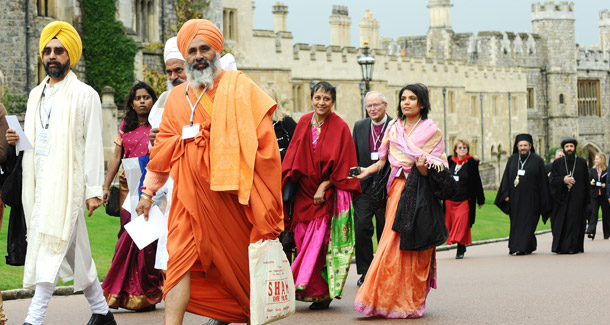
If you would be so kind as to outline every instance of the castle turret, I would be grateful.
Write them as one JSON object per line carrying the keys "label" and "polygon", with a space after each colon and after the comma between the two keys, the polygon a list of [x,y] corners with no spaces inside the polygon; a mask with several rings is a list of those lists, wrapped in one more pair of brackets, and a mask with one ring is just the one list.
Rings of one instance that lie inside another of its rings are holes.
{"label": "castle turret", "polygon": [[602,10],[599,14],[599,22],[600,38],[600,42],[601,48],[604,53],[604,58],[609,61],[610,57],[610,10]]}
{"label": "castle turret", "polygon": [[332,14],[329,19],[331,32],[330,45],[345,47],[350,46],[350,35],[351,19],[348,14],[348,6],[333,5]]}
{"label": "castle turret", "polygon": [[359,46],[363,47],[366,42],[368,42],[369,46],[374,49],[379,48],[379,30],[380,26],[378,21],[373,18],[373,14],[367,9],[365,13],[365,17],[359,22],[360,32],[360,42]]}
{"label": "castle turret", "polygon": [[543,77],[545,81],[543,89],[546,93],[544,107],[546,112],[541,112],[548,117],[547,144],[549,148],[556,147],[565,136],[578,136],[578,117],[577,79],[577,51],[575,39],[575,22],[574,3],[563,1],[559,3],[549,2],[532,4],[532,20],[533,32],[539,34],[544,43],[542,49],[545,53],[540,53],[544,58]]}
{"label": "castle turret", "polygon": [[452,6],[449,0],[429,0],[430,26],[427,35],[427,51],[426,55],[429,57],[444,58],[450,57],[451,53],[451,44],[454,33],[451,27],[450,18],[450,9]]}
{"label": "castle turret", "polygon": [[276,2],[276,3],[273,7],[273,11],[272,11],[274,18],[274,31],[275,33],[283,31],[287,31],[287,21],[288,7],[280,2]]}

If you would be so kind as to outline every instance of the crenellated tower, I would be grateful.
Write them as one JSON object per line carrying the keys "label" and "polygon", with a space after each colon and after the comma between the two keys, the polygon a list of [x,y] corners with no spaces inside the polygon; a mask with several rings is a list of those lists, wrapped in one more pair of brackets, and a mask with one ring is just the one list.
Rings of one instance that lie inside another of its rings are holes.
{"label": "crenellated tower", "polygon": [[426,56],[433,58],[449,58],[451,55],[451,46],[454,33],[451,26],[450,19],[450,9],[452,6],[449,0],[429,0],[430,25],[427,35],[427,47]]}
{"label": "crenellated tower", "polygon": [[330,45],[345,47],[350,46],[351,35],[350,31],[351,23],[351,19],[348,13],[348,7],[339,5],[333,5],[332,9],[332,13],[329,19],[330,27],[331,30]]}
{"label": "crenellated tower", "polygon": [[562,139],[569,136],[578,137],[578,109],[577,86],[577,51],[575,39],[575,20],[574,3],[562,1],[558,3],[548,1],[544,3],[532,3],[532,18],[533,32],[539,35],[543,42],[541,55],[544,59],[542,71],[544,85],[541,90],[545,93],[543,105],[539,105],[543,110],[542,114],[547,118],[547,131],[545,141],[549,148],[559,146]]}

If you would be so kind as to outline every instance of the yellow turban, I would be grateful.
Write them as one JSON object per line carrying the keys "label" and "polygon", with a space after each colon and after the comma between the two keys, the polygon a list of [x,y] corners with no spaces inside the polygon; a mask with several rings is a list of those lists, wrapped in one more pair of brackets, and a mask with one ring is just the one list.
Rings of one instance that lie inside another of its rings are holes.
{"label": "yellow turban", "polygon": [[57,38],[68,52],[70,60],[70,66],[72,67],[80,60],[82,52],[82,42],[78,33],[73,26],[66,22],[60,21],[55,21],[45,26],[41,33],[39,44],[39,52],[42,60],[44,49],[53,38]]}
{"label": "yellow turban", "polygon": [[206,42],[215,50],[219,53],[221,52],[224,46],[224,38],[220,30],[216,26],[215,24],[208,20],[202,19],[191,19],[184,24],[178,33],[177,40],[178,48],[185,59],[187,57],[188,47],[193,39],[198,38]]}

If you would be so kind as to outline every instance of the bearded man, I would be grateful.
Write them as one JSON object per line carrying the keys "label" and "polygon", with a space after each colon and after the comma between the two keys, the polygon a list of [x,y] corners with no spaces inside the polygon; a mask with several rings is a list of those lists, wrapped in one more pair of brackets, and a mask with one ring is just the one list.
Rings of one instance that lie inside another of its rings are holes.
{"label": "bearded man", "polygon": [[[43,324],[48,304],[59,276],[64,281],[74,280],[74,291],[83,291],[93,314],[88,324],[116,324],[104,297],[91,253],[87,230],[83,214],[85,203],[88,210],[88,217],[101,203],[104,170],[101,103],[97,92],[77,79],[71,68],[79,61],[82,51],[81,39],[76,30],[66,22],[56,21],[47,25],[42,31],[39,43],[39,51],[47,76],[41,83],[30,92],[23,131],[36,149],[26,151],[23,156],[22,199],[27,226],[27,247],[23,283],[24,288],[36,289],[24,324]],[[8,129],[6,136],[9,144],[15,145],[19,138],[14,129]]]}
{"label": "bearded man", "polygon": [[561,143],[565,156],[557,159],[553,163],[551,173],[551,190],[555,205],[551,219],[551,226],[553,235],[552,252],[563,254],[572,254],[584,252],[584,242],[586,219],[585,207],[590,201],[589,175],[586,159],[576,156],[576,147],[578,143],[576,139],[572,138],[566,138]]}
{"label": "bearded man", "polygon": [[212,318],[211,323],[248,322],[250,315],[250,292],[248,244],[259,240],[276,238],[283,230],[280,154],[270,116],[277,105],[240,71],[223,71],[219,58],[224,45],[224,39],[219,29],[207,19],[188,20],[180,30],[177,37],[178,48],[186,60],[187,83],[179,85],[169,93],[160,127],[151,156],[141,198],[136,211],[147,216],[155,193],[171,175],[174,185],[169,219],[167,276],[164,293],[166,302],[165,324],[181,324],[186,311]]}
{"label": "bearded man", "polygon": [[546,175],[544,162],[541,157],[536,154],[533,144],[533,137],[529,134],[520,134],[516,136],[512,154],[507,163],[500,186],[494,203],[510,217],[509,254],[514,255],[528,255],[537,249],[537,243],[535,232],[541,214],[545,224],[552,210],[548,179]]}

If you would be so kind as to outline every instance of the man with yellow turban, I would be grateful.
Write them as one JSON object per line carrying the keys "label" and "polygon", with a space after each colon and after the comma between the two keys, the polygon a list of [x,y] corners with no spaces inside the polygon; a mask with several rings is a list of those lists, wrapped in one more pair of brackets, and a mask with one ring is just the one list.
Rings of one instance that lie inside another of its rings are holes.
{"label": "man with yellow turban", "polygon": [[211,21],[200,19],[186,22],[177,35],[178,48],[186,60],[187,83],[179,85],[169,93],[160,127],[151,155],[141,199],[135,211],[147,215],[156,191],[163,185],[170,175],[175,182],[169,219],[167,277],[165,284],[165,324],[181,324],[186,311],[210,317],[209,324],[244,323],[250,320],[250,288],[248,254],[248,245],[264,238],[273,240],[283,231],[280,155],[270,117],[277,104],[256,86],[252,80],[239,71],[224,71],[218,61],[225,42],[220,31]]}
{"label": "man with yellow turban", "polygon": [[[23,130],[35,149],[24,151],[22,165],[22,200],[27,226],[27,247],[23,283],[24,288],[36,289],[24,324],[43,324],[48,304],[59,276],[64,281],[74,280],[74,292],[83,290],[93,314],[88,324],[116,324],[103,295],[92,256],[83,212],[86,204],[89,217],[101,203],[104,170],[101,105],[97,92],[79,80],[71,69],[80,59],[82,51],[81,39],[76,30],[66,22],[57,21],[49,24],[42,31],[40,41],[40,54],[47,76],[41,83],[30,92]],[[14,129],[8,129],[6,135],[8,143],[14,145],[20,140]]]}

